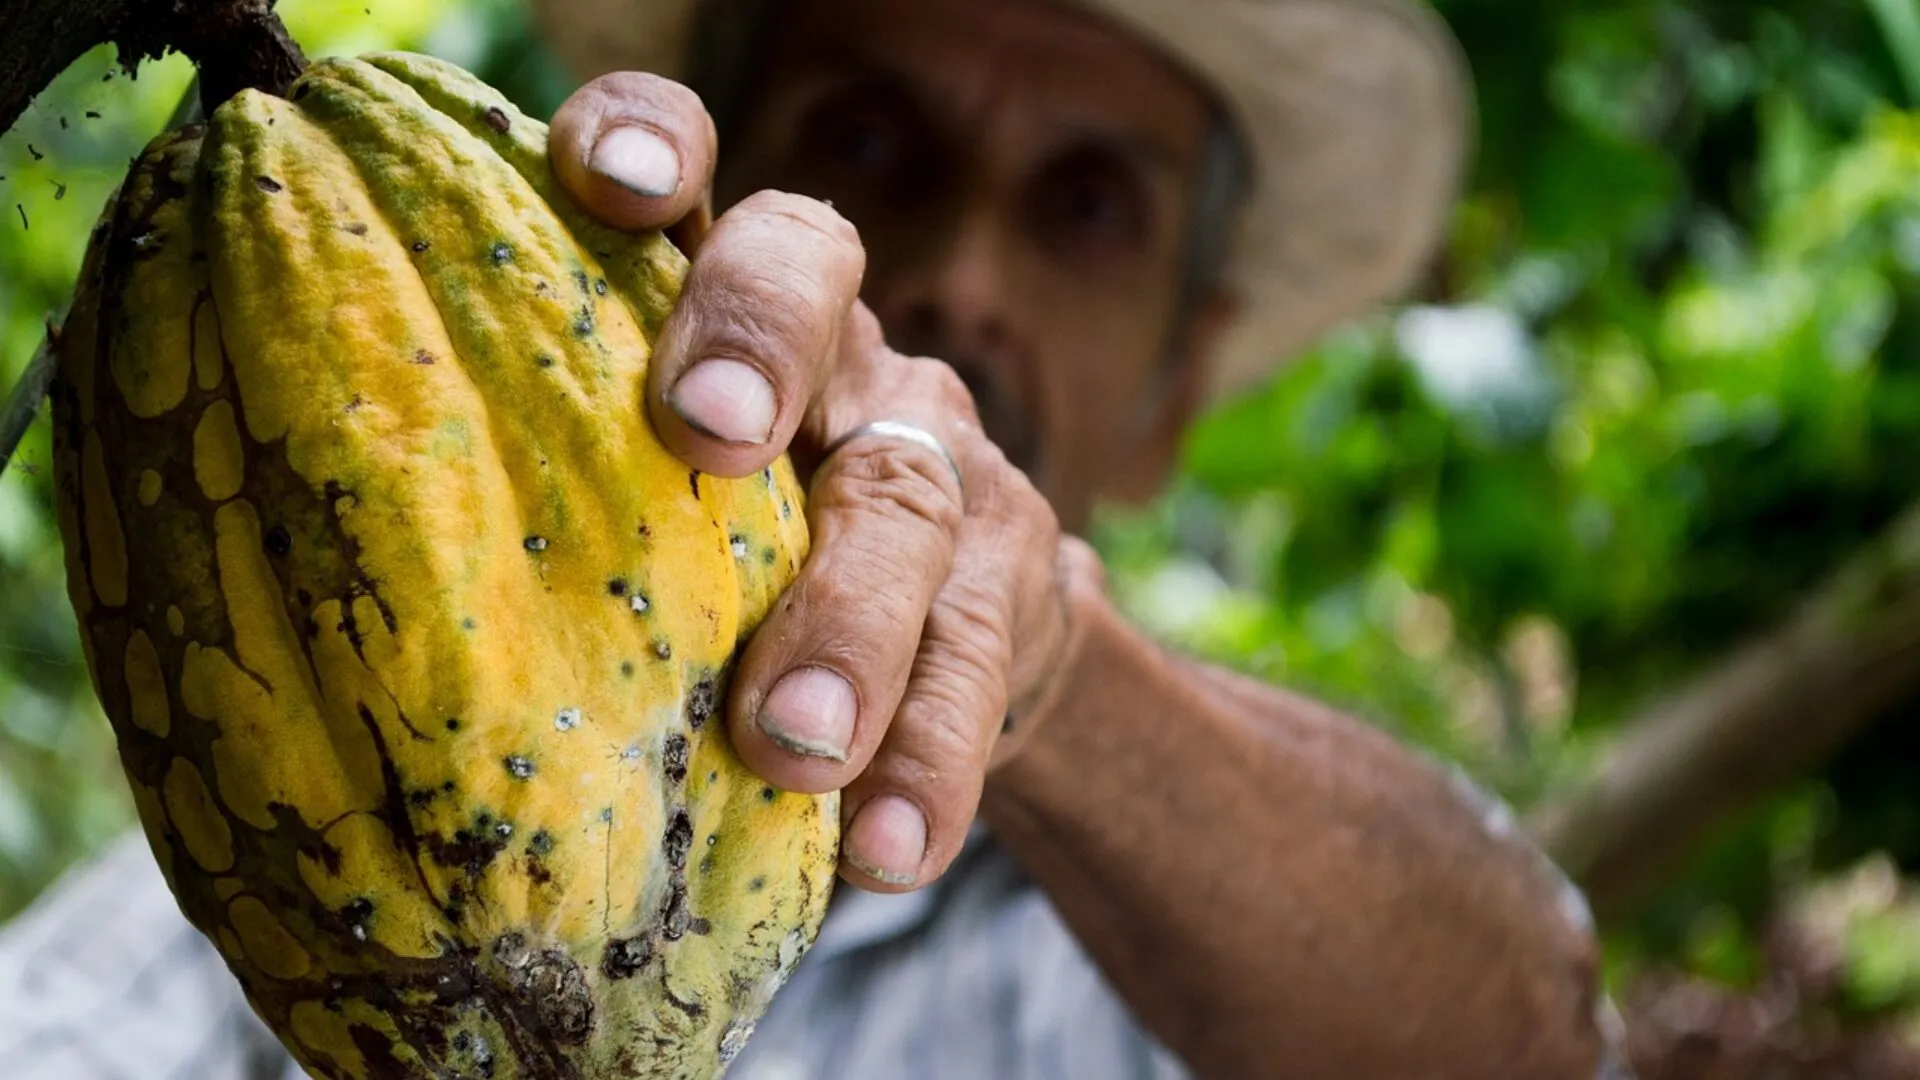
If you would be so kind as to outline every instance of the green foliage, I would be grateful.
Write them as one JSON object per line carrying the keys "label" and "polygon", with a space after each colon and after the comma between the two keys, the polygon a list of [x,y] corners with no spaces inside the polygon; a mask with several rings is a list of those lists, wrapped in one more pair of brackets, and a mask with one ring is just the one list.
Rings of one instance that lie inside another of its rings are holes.
{"label": "green foliage", "polygon": [[[1565,781],[1646,700],[1771,623],[1920,492],[1909,451],[1920,429],[1920,81],[1920,8],[1913,4],[1543,3],[1448,0],[1438,5],[1462,35],[1477,72],[1482,134],[1478,169],[1443,264],[1416,302],[1331,337],[1266,387],[1216,412],[1190,435],[1179,490],[1146,513],[1110,516],[1103,532],[1125,603],[1167,637],[1226,662],[1318,692],[1463,762],[1523,805]],[[1755,935],[1784,882],[1878,849],[1920,860],[1912,761],[1884,753],[1905,708],[1858,752],[1728,827],[1615,943],[1618,956],[1668,956],[1729,983],[1753,978],[1759,959]]]}

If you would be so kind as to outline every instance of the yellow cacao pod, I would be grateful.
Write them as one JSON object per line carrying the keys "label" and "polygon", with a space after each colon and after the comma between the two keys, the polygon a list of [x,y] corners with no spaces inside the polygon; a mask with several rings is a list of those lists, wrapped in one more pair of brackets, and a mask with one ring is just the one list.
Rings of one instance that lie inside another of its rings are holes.
{"label": "yellow cacao pod", "polygon": [[721,1073],[816,934],[835,876],[838,801],[768,788],[732,753],[719,711],[736,651],[795,574],[808,542],[799,489],[787,461],[739,481],[700,476],[673,459],[646,424],[643,389],[650,348],[684,278],[685,261],[664,237],[605,230],[573,210],[551,174],[544,127],[462,69],[411,54],[316,62],[283,97],[243,91],[201,125],[164,134],[140,157],[94,234],[53,391],[61,524],[85,651],[152,849],[186,917],[219,947],[256,1011],[312,1075],[325,1078],[707,1078]]}

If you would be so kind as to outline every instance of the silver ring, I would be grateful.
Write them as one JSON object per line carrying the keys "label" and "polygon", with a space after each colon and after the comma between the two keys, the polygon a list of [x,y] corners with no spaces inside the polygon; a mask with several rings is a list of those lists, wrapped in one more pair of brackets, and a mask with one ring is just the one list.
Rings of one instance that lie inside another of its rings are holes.
{"label": "silver ring", "polygon": [[837,438],[825,450],[821,458],[823,462],[854,440],[868,436],[881,436],[904,440],[931,450],[941,456],[951,471],[964,497],[965,483],[961,470],[953,454],[938,438],[921,428],[905,422],[893,420],[878,420],[861,425]]}

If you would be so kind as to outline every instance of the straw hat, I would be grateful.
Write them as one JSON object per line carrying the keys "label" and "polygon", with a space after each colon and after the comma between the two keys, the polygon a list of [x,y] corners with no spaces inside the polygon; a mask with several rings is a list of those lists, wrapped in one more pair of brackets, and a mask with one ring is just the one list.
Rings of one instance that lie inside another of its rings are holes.
{"label": "straw hat", "polygon": [[[1242,129],[1255,172],[1250,200],[1228,252],[1224,279],[1243,299],[1241,326],[1214,356],[1209,388],[1214,397],[1244,387],[1327,330],[1397,295],[1422,270],[1442,235],[1470,141],[1471,96],[1464,59],[1440,18],[1417,0],[1068,0],[1132,29],[1212,89]],[[582,80],[624,68],[683,78],[700,0],[534,0],[538,21],[564,63]]]}

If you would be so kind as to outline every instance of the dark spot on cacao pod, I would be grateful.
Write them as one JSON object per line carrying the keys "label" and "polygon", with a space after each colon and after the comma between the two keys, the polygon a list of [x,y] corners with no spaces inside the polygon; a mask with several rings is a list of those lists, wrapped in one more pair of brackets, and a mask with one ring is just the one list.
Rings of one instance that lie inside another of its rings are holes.
{"label": "dark spot on cacao pod", "polygon": [[461,728],[461,721],[457,718],[448,718],[445,722],[445,727],[448,732],[456,732]]}
{"label": "dark spot on cacao pod", "polygon": [[[368,1076],[407,1076],[412,1070],[411,1066],[405,1065],[394,1055],[392,1042],[385,1034],[364,1023],[354,1023],[349,1025],[350,1038],[365,1063]],[[294,96],[298,97],[301,92],[297,90]]]}
{"label": "dark spot on cacao pod", "polygon": [[310,83],[302,82],[295,86],[289,96],[289,100],[298,101],[308,96],[312,88]]}
{"label": "dark spot on cacao pod", "polygon": [[700,478],[701,474],[697,469],[690,473],[689,479],[691,492],[697,500],[700,496]]}
{"label": "dark spot on cacao pod", "polygon": [[553,357],[546,354],[541,354],[535,357],[536,366],[543,369],[554,367],[555,361]]}
{"label": "dark spot on cacao pod", "polygon": [[710,771],[709,778],[710,783],[717,781],[717,770]]}
{"label": "dark spot on cacao pod", "polygon": [[256,177],[255,183],[260,190],[267,193],[278,193],[284,190],[282,184],[270,177],[263,175]]}
{"label": "dark spot on cacao pod", "polygon": [[447,780],[442,783],[441,790],[445,793],[452,794],[456,789],[456,783],[452,780]]}
{"label": "dark spot on cacao pod", "polygon": [[792,512],[790,502],[783,499],[781,506],[781,516],[783,520],[790,519]]}
{"label": "dark spot on cacao pod", "polygon": [[760,562],[765,566],[770,566],[774,565],[777,559],[777,554],[774,548],[770,546],[762,549]]}
{"label": "dark spot on cacao pod", "polygon": [[488,108],[485,113],[485,120],[488,126],[497,133],[504,134],[510,130],[510,120],[505,111],[496,106]]}
{"label": "dark spot on cacao pod", "polygon": [[652,954],[652,943],[644,938],[610,939],[605,950],[601,967],[603,973],[608,979],[621,980],[632,977],[645,967]]}
{"label": "dark spot on cacao pod", "polygon": [[369,233],[369,228],[365,223],[355,222],[342,227],[344,231],[350,234],[363,237]]}
{"label": "dark spot on cacao pod", "polygon": [[573,326],[573,330],[576,336],[584,338],[592,335],[595,327],[592,311],[590,307],[583,307],[576,318]]}
{"label": "dark spot on cacao pod", "polygon": [[707,846],[710,847],[720,842],[720,833],[707,833]]}
{"label": "dark spot on cacao pod", "polygon": [[620,670],[623,677],[632,677],[635,671],[635,666],[633,662],[629,660],[621,661]]}
{"label": "dark spot on cacao pod", "polygon": [[471,1049],[473,1038],[469,1032],[461,1031],[452,1039],[452,1046],[455,1051],[462,1053],[466,1053]]}
{"label": "dark spot on cacao pod", "polygon": [[428,350],[424,348],[420,348],[416,352],[413,358],[412,362],[417,365],[428,366],[436,364],[436,357]]}
{"label": "dark spot on cacao pod", "polygon": [[490,249],[490,257],[494,265],[498,266],[503,265],[512,259],[512,250],[509,244],[502,241],[496,241]]}
{"label": "dark spot on cacao pod", "polygon": [[665,738],[663,744],[663,762],[665,774],[669,781],[676,784],[683,782],[686,777],[689,751],[687,738],[677,733],[670,733]]}
{"label": "dark spot on cacao pod", "polygon": [[536,856],[546,856],[552,852],[555,842],[550,832],[543,828],[535,832],[529,839],[528,848],[529,852]]}
{"label": "dark spot on cacao pod", "polygon": [[616,597],[623,597],[627,594],[628,588],[628,584],[624,578],[614,578],[609,581],[607,587],[609,594]]}
{"label": "dark spot on cacao pod", "polygon": [[697,1001],[684,1001],[673,994],[671,990],[663,987],[663,993],[668,1002],[693,1019],[697,1020],[705,1016],[705,1007]]}
{"label": "dark spot on cacao pod", "polygon": [[573,270],[572,276],[577,287],[583,294],[590,291],[589,278],[586,272],[580,269]]}
{"label": "dark spot on cacao pod", "polygon": [[594,282],[594,290],[597,295],[602,296],[606,296],[609,291],[609,287],[608,282],[604,279],[599,279]]}
{"label": "dark spot on cacao pod", "polygon": [[670,659],[672,655],[672,651],[670,643],[663,639],[655,641],[653,649],[657,658],[664,661]]}
{"label": "dark spot on cacao pod", "polygon": [[637,533],[641,538],[650,538],[651,534],[651,530],[649,524],[642,523],[638,526]]}
{"label": "dark spot on cacao pod", "polygon": [[265,549],[270,556],[286,556],[291,550],[292,543],[290,534],[284,525],[276,524],[269,529],[264,538]]}
{"label": "dark spot on cacao pod", "polygon": [[756,876],[748,882],[747,889],[749,892],[756,893],[763,890],[766,882],[764,876]]}
{"label": "dark spot on cacao pod", "polygon": [[704,856],[698,868],[699,873],[704,876],[711,874],[715,866],[715,860],[711,853]]}
{"label": "dark spot on cacao pod", "polygon": [[310,592],[304,588],[298,588],[295,593],[298,603],[304,606],[310,606],[312,603],[312,597]]}
{"label": "dark spot on cacao pod", "polygon": [[523,755],[508,755],[503,761],[504,766],[511,776],[519,780],[528,780],[535,774],[535,766],[530,759]]}
{"label": "dark spot on cacao pod", "polygon": [[714,677],[710,674],[701,678],[690,690],[686,710],[686,714],[690,728],[698,732],[713,717],[716,706],[716,689]]}
{"label": "dark spot on cacao pod", "polygon": [[529,536],[524,541],[524,547],[529,552],[537,553],[546,551],[548,547],[548,542],[545,538],[538,536]]}
{"label": "dark spot on cacao pod", "polygon": [[430,242],[423,240],[416,240],[411,245],[411,250],[415,253],[423,253],[429,250],[431,246]]}
{"label": "dark spot on cacao pod", "polygon": [[704,936],[711,933],[711,924],[709,920],[702,918],[693,918],[689,924],[689,932],[698,935]]}
{"label": "dark spot on cacao pod", "polygon": [[311,856],[321,863],[330,876],[337,876],[341,870],[343,854],[338,847],[324,840],[319,840],[310,851]]}
{"label": "dark spot on cacao pod", "polygon": [[772,803],[777,795],[774,788],[770,787],[762,787],[761,796],[763,802]]}
{"label": "dark spot on cacao pod", "polygon": [[431,805],[438,794],[433,788],[421,788],[410,792],[407,797],[408,804],[415,809],[423,809]]}
{"label": "dark spot on cacao pod", "polygon": [[470,631],[477,629],[477,622],[471,617],[467,617],[462,620],[462,629]]}
{"label": "dark spot on cacao pod", "polygon": [[669,867],[676,870],[684,868],[692,840],[692,828],[689,815],[685,807],[674,809],[663,839],[663,848]]}

